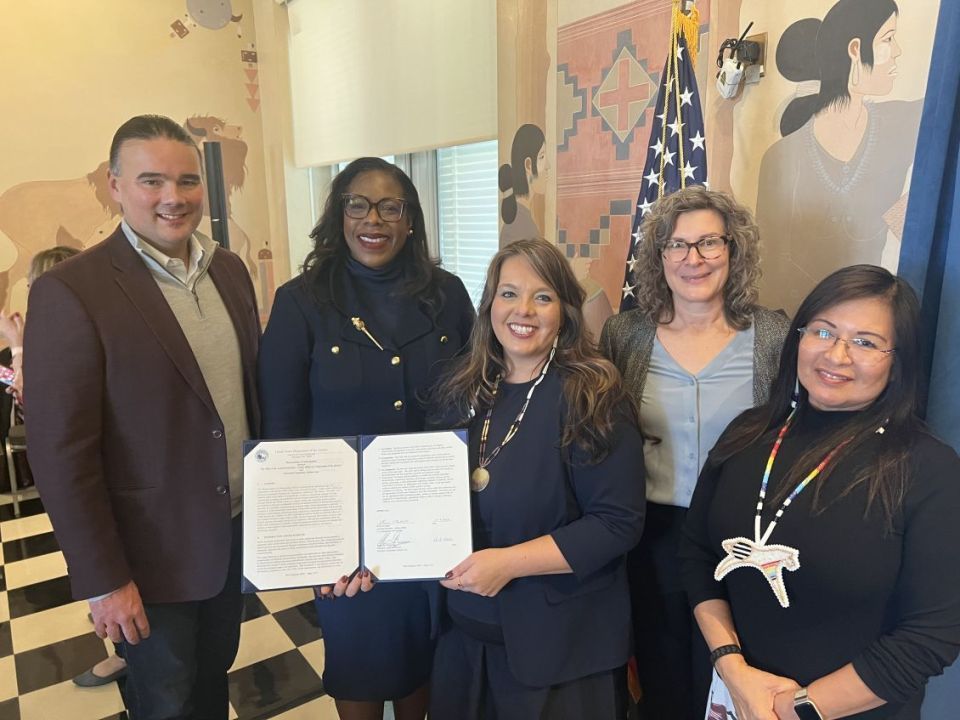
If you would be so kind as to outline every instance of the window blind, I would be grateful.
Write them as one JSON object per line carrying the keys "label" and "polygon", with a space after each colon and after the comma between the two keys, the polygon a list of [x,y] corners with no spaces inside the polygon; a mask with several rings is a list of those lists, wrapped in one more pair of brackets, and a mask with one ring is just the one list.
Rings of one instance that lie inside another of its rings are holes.
{"label": "window blind", "polygon": [[489,262],[498,249],[498,146],[496,140],[438,149],[437,154],[437,185],[439,216],[440,254],[444,267],[461,278],[475,305],[479,303]]}

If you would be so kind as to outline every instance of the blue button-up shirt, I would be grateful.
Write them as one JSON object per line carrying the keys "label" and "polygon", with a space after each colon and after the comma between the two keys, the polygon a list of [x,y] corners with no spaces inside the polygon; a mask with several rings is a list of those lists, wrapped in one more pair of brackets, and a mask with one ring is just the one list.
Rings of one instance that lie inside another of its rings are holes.
{"label": "blue button-up shirt", "polygon": [[641,405],[641,424],[645,434],[659,438],[660,442],[645,441],[645,455],[648,500],[656,503],[684,507],[689,506],[697,479],[708,453],[731,420],[753,405],[753,361],[754,329],[752,325],[748,330],[738,332],[730,342],[705,368],[695,375],[683,369],[664,348],[659,339],[655,339]]}

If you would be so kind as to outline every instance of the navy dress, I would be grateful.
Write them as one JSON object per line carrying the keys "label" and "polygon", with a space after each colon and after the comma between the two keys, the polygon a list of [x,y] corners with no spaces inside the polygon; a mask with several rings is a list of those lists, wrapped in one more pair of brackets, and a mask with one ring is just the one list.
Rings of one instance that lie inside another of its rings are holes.
{"label": "navy dress", "polygon": [[[260,350],[259,373],[264,439],[300,438],[423,431],[425,415],[421,397],[468,339],[475,313],[461,280],[443,270],[440,288],[444,300],[437,311],[400,293],[403,278],[402,261],[382,270],[372,270],[350,260],[337,276],[331,303],[320,306],[301,276],[279,287]],[[436,583],[382,583],[370,592],[316,603],[325,643],[326,657],[323,680],[326,691],[335,698],[358,701],[380,701],[404,697],[429,680],[433,652],[431,596],[438,592]],[[359,317],[383,350],[355,327],[351,318]]]}
{"label": "navy dress", "polygon": [[[616,718],[618,710],[616,672],[626,664],[630,653],[630,606],[624,556],[639,540],[644,523],[645,481],[641,433],[625,415],[617,419],[611,434],[611,451],[600,463],[590,464],[580,448],[567,452],[559,447],[567,407],[560,373],[552,368],[532,397],[518,432],[489,466],[490,484],[481,493],[471,493],[475,550],[510,546],[550,534],[573,571],[568,574],[533,576],[512,580],[494,597],[446,590],[446,614],[431,684],[430,717],[434,720],[482,720],[488,708],[494,707],[498,718]],[[501,441],[525,400],[533,381],[519,384],[501,383],[491,419],[488,452]],[[478,463],[480,432],[486,412],[477,412],[469,426],[471,468]]]}

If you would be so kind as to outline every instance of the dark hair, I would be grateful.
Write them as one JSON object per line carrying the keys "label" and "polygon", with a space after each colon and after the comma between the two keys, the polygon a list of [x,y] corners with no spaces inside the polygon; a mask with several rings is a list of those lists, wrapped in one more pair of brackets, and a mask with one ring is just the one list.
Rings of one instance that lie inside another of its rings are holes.
{"label": "dark hair", "polygon": [[405,282],[403,292],[412,297],[419,297],[434,313],[438,312],[443,299],[440,289],[440,272],[435,261],[430,258],[418,192],[409,177],[400,168],[377,157],[363,157],[350,162],[332,181],[322,215],[310,234],[315,245],[305,258],[302,278],[308,285],[316,301],[321,304],[336,303],[337,297],[335,290],[337,278],[343,271],[350,254],[344,235],[343,196],[355,178],[365,173],[377,172],[387,174],[401,186],[412,231],[398,256],[405,267]]}
{"label": "dark hair", "polygon": [[818,94],[794,98],[784,111],[780,124],[781,135],[786,136],[800,128],[813,116],[830,107],[843,107],[850,101],[849,84],[851,62],[848,52],[848,45],[852,39],[860,39],[860,55],[863,65],[872,69],[874,61],[873,41],[882,25],[893,15],[898,15],[898,7],[894,0],[839,0],[825,15],[822,22],[812,18],[797,21],[787,28],[779,41],[776,54],[777,66],[783,76],[795,82],[820,80],[820,88]]}
{"label": "dark hair", "polygon": [[498,181],[501,192],[507,193],[501,204],[501,217],[507,225],[515,220],[517,212],[517,197],[527,197],[529,193],[529,186],[526,175],[525,160],[531,159],[531,170],[533,177],[538,177],[537,156],[545,144],[545,137],[541,128],[533,124],[524,124],[517,131],[514,137],[511,150],[511,163],[502,165],[499,169]]}
{"label": "dark hair", "polygon": [[729,273],[722,290],[725,319],[731,327],[741,330],[748,328],[757,303],[760,276],[759,231],[750,210],[736,202],[730,195],[697,185],[688,187],[665,196],[656,203],[643,219],[641,230],[642,239],[637,248],[634,274],[638,310],[654,323],[669,323],[674,317],[673,295],[665,279],[662,250],[674,231],[678,216],[687,212],[706,209],[716,211],[724,221],[724,234],[728,237]]}
{"label": "dark hair", "polygon": [[[773,384],[768,403],[745,413],[724,432],[711,454],[711,461],[719,463],[756,442],[771,442],[791,411],[791,401],[798,376],[797,367],[801,328],[824,311],[844,302],[867,298],[879,298],[888,302],[893,316],[895,349],[888,384],[871,404],[851,417],[841,434],[853,438],[814,481],[814,510],[821,511],[820,492],[838,463],[875,434],[879,426],[884,428],[884,443],[873,461],[861,468],[837,497],[843,497],[863,483],[868,489],[868,511],[873,502],[879,500],[889,529],[905,494],[908,475],[908,453],[912,435],[922,424],[919,419],[924,383],[918,327],[920,312],[916,295],[906,281],[877,266],[855,265],[838,270],[821,281],[802,302],[791,325],[781,355],[779,373]],[[767,502],[777,507],[809,470],[814,467],[836,446],[837,436],[831,436],[807,448],[788,472],[778,492]],[[808,402],[807,392],[801,385],[797,408],[802,409]]]}
{"label": "dark hair", "polygon": [[164,138],[183,143],[195,149],[199,157],[200,152],[195,142],[183,127],[168,117],[157,115],[141,115],[129,119],[118,128],[113,137],[110,148],[110,172],[114,175],[120,175],[119,155],[122,145],[126,142],[132,140],[148,140],[158,138]]}
{"label": "dark hair", "polygon": [[36,253],[31,260],[28,272],[28,282],[31,284],[41,275],[54,266],[67,259],[76,255],[80,254],[81,250],[68,246],[55,246]]}
{"label": "dark hair", "polygon": [[625,408],[628,413],[632,410],[616,367],[600,355],[585,332],[582,310],[585,294],[565,257],[555,245],[543,239],[520,239],[500,250],[490,263],[476,321],[465,353],[458,359],[433,393],[433,399],[439,406],[455,408],[462,420],[468,417],[470,408],[489,408],[493,401],[492,389],[496,378],[507,371],[503,350],[494,333],[491,320],[491,307],[497,292],[501,269],[506,260],[516,257],[524,259],[541,279],[556,292],[563,313],[553,367],[561,374],[567,409],[560,446],[568,449],[576,445],[586,450],[592,462],[598,462],[608,453],[615,414]]}

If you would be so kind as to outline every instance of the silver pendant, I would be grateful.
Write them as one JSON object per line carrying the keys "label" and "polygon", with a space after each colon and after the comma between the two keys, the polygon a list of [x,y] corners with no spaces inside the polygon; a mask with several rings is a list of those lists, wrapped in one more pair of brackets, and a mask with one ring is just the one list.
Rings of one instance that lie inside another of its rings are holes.
{"label": "silver pendant", "polygon": [[720,581],[731,571],[741,567],[753,567],[763,574],[780,605],[787,609],[790,605],[783,577],[783,570],[796,571],[800,566],[798,550],[787,545],[766,545],[764,540],[757,542],[741,536],[722,541],[722,547],[727,554],[716,567],[714,574],[715,580]]}
{"label": "silver pendant", "polygon": [[481,492],[488,486],[490,479],[490,474],[484,467],[477,467],[471,474],[470,482],[471,490],[475,492]]}

